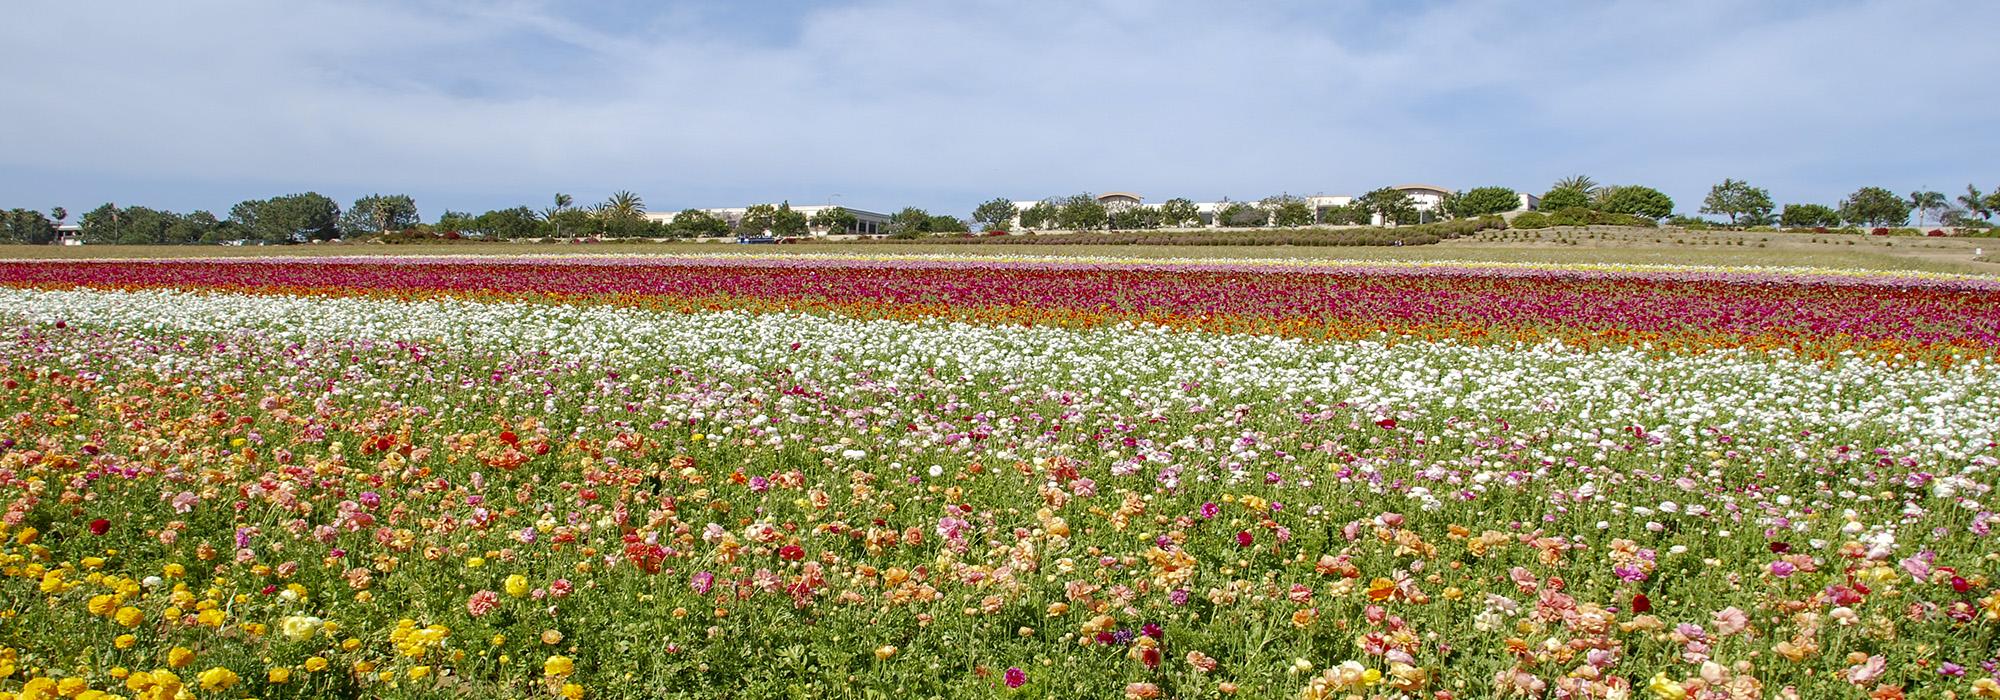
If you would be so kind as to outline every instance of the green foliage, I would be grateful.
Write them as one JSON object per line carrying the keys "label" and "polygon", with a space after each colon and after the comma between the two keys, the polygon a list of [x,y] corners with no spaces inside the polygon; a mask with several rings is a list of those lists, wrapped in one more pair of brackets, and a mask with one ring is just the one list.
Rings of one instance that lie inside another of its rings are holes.
{"label": "green foliage", "polygon": [[1320,218],[1321,223],[1327,225],[1366,225],[1370,223],[1372,214],[1366,206],[1357,201],[1345,205],[1329,207],[1322,210]]}
{"label": "green foliage", "polygon": [[1064,199],[1057,211],[1056,222],[1059,227],[1074,230],[1095,230],[1104,228],[1108,222],[1108,213],[1104,205],[1089,193],[1081,193]]}
{"label": "green foliage", "polygon": [[1816,204],[1786,204],[1780,214],[1780,224],[1787,228],[1838,227],[1841,223],[1841,214],[1832,207]]}
{"label": "green foliage", "polygon": [[1158,211],[1152,208],[1135,206],[1123,208],[1109,213],[1109,227],[1114,230],[1145,230],[1158,228],[1160,223],[1160,216]]}
{"label": "green foliage", "polygon": [[1721,183],[1713,186],[1704,203],[1701,213],[1728,216],[1732,225],[1739,223],[1739,218],[1749,219],[1749,223],[1764,223],[1775,205],[1765,189],[1753,187],[1746,182],[1727,178]]}
{"label": "green foliage", "polygon": [[402,194],[388,195],[373,194],[357,199],[341,219],[341,231],[343,236],[361,236],[408,229],[417,225],[420,220],[418,209],[410,196]]}
{"label": "green foliage", "polygon": [[767,204],[759,204],[748,207],[745,212],[737,221],[734,231],[737,236],[763,236],[774,232],[778,211],[778,206]]}
{"label": "green foliage", "polygon": [[1917,214],[1917,226],[1923,226],[1931,214],[1944,211],[1949,205],[1949,200],[1942,192],[1930,191],[1919,191],[1911,194],[1910,201]]}
{"label": "green foliage", "polygon": [[1551,190],[1564,189],[1577,191],[1587,197],[1596,194],[1600,189],[1599,183],[1587,175],[1576,175],[1560,179],[1552,185]]}
{"label": "green foliage", "polygon": [[1842,220],[1852,225],[1868,227],[1898,226],[1907,222],[1914,204],[1886,189],[1878,187],[1863,187],[1842,201],[1839,210]]}
{"label": "green foliage", "polygon": [[1510,223],[1510,228],[1517,229],[1539,229],[1546,228],[1552,225],[1550,217],[1540,212],[1531,211],[1516,216]]}
{"label": "green foliage", "polygon": [[727,235],[730,231],[729,223],[721,218],[700,209],[684,209],[674,217],[668,228],[671,234],[683,237],[717,237]]}
{"label": "green foliage", "polygon": [[1280,227],[1295,227],[1313,224],[1314,212],[1303,198],[1287,194],[1283,194],[1264,198],[1259,204],[1259,209],[1266,213],[1271,224]]}
{"label": "green foliage", "polygon": [[250,239],[273,243],[297,243],[312,240],[331,240],[339,237],[340,208],[333,200],[314,192],[275,197],[267,200],[246,200],[232,207],[229,217]]}
{"label": "green foliage", "polygon": [[939,214],[931,216],[925,228],[926,233],[962,233],[969,232],[969,228],[966,222],[950,215]]}
{"label": "green foliage", "polygon": [[1191,200],[1184,198],[1175,198],[1165,201],[1157,210],[1159,224],[1164,227],[1177,228],[1198,225],[1200,218],[1199,210]]}
{"label": "green foliage", "polygon": [[541,225],[533,211],[524,206],[506,209],[492,210],[482,214],[473,220],[469,230],[478,231],[491,238],[501,240],[537,237],[540,233]]}
{"label": "green foliage", "polygon": [[928,232],[932,223],[932,216],[926,211],[920,208],[912,207],[907,207],[890,217],[888,228],[891,235],[907,237],[912,237]]}
{"label": "green foliage", "polygon": [[772,232],[776,235],[786,237],[805,236],[808,232],[808,220],[806,216],[790,207],[789,202],[785,201],[781,203],[773,214],[772,225]]}
{"label": "green foliage", "polygon": [[1550,212],[1573,208],[1588,208],[1591,203],[1591,196],[1590,192],[1573,187],[1563,186],[1559,183],[1557,187],[1552,188],[1542,196],[1539,205],[1541,211]]}
{"label": "green foliage", "polygon": [[1038,229],[1055,225],[1059,215],[1059,209],[1057,205],[1048,201],[1041,201],[1023,210],[1020,216],[1021,226],[1026,229]]}
{"label": "green foliage", "polygon": [[[1442,238],[1427,225],[1395,228],[1330,229],[1322,228],[1233,230],[1225,231],[1116,231],[1047,236],[1005,236],[995,237],[973,236],[921,239],[922,244],[1066,245],[1229,246],[1374,246],[1427,245],[1436,243]],[[892,242],[911,242],[904,238]]]}
{"label": "green foliage", "polygon": [[1655,222],[1672,214],[1674,207],[1672,199],[1663,193],[1650,187],[1632,185],[1614,187],[1603,190],[1598,200],[1598,209],[1609,213],[1635,215],[1649,219]]}
{"label": "green foliage", "polygon": [[1971,215],[1984,219],[1990,219],[1996,209],[2000,209],[2000,191],[1990,195],[1983,194],[1973,185],[1967,184],[1965,195],[1959,195],[1956,199],[1959,205]]}
{"label": "green foliage", "polygon": [[1222,226],[1235,228],[1264,226],[1268,221],[1268,214],[1247,203],[1239,202],[1228,202],[1218,210],[1216,217]]}
{"label": "green foliage", "polygon": [[1412,198],[1406,193],[1392,188],[1384,187],[1368,192],[1355,201],[1372,214],[1381,217],[1384,224],[1399,224],[1412,222],[1419,218],[1419,213]]}
{"label": "green foliage", "polygon": [[1452,197],[1450,212],[1455,217],[1475,217],[1502,213],[1514,210],[1520,207],[1520,197],[1515,191],[1506,187],[1491,186],[1475,188]]}
{"label": "green foliage", "polygon": [[813,215],[809,221],[811,227],[829,233],[848,233],[854,231],[859,220],[855,214],[842,207],[835,206],[823,209]]}
{"label": "green foliage", "polygon": [[1580,206],[1572,206],[1557,211],[1549,215],[1549,226],[1584,226],[1589,224],[1592,212],[1587,208]]}
{"label": "green foliage", "polygon": [[972,211],[972,220],[981,224],[984,230],[1006,230],[1012,223],[1014,219],[1019,213],[1016,207],[1011,201],[1004,198],[996,198],[981,204]]}
{"label": "green foliage", "polygon": [[54,241],[56,237],[55,223],[38,211],[16,208],[0,213],[0,240],[9,243],[46,244]]}
{"label": "green foliage", "polygon": [[477,231],[476,217],[468,212],[461,212],[447,209],[438,218],[432,228],[436,231],[449,233],[454,232],[462,233]]}

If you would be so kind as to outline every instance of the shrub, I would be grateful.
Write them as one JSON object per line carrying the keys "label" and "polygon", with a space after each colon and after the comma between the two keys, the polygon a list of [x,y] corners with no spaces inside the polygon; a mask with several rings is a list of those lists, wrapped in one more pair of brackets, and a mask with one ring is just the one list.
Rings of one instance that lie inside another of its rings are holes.
{"label": "shrub", "polygon": [[1550,217],[1539,212],[1530,211],[1516,216],[1510,224],[1511,229],[1542,229],[1551,226]]}
{"label": "shrub", "polygon": [[1889,235],[1890,231],[1887,227],[1877,227],[1870,230],[1870,235],[1885,236]]}
{"label": "shrub", "polygon": [[1013,244],[1060,245],[1268,246],[1273,245],[1314,246],[1372,246],[1425,245],[1437,243],[1446,235],[1456,236],[1455,230],[1472,230],[1479,220],[1465,220],[1461,222],[1392,228],[1377,227],[1342,229],[1312,227],[1300,229],[1265,229],[1245,231],[1201,231],[1197,232],[1131,231],[1092,232],[1045,236],[1007,236],[1001,237],[967,236],[937,238],[905,239],[894,237],[877,241],[855,241],[856,244],[895,244],[899,243],[1008,245]]}
{"label": "shrub", "polygon": [[1567,207],[1556,212],[1549,217],[1551,226],[1584,226],[1590,224],[1592,212],[1588,209],[1583,207]]}
{"label": "shrub", "polygon": [[1925,234],[1930,237],[1943,237],[1947,235],[1943,230],[1938,229],[1934,229]]}

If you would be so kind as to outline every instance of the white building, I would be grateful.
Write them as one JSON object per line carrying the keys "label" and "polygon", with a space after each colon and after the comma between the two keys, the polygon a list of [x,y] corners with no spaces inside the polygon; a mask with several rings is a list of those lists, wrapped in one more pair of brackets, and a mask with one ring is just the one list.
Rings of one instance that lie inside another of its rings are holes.
{"label": "white building", "polygon": [[[815,236],[846,234],[859,235],[875,235],[887,232],[890,216],[882,213],[834,205],[793,205],[790,209],[805,216],[809,223],[808,233]],[[813,218],[821,212],[836,208],[843,209],[854,216],[854,223],[844,231],[830,231],[810,224]],[[728,207],[696,209],[725,221],[733,230],[739,224],[750,207]],[[649,212],[644,215],[648,220],[669,224],[677,218],[680,212]]]}

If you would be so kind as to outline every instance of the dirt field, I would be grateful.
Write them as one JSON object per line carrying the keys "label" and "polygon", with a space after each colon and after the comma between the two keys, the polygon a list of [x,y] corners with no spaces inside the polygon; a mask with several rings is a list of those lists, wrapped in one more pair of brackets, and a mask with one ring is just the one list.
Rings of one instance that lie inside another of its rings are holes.
{"label": "dirt field", "polygon": [[666,253],[682,254],[723,253],[798,254],[802,253],[1020,255],[1229,258],[1276,258],[1584,263],[1623,263],[1824,267],[2000,275],[2000,263],[1977,261],[1977,257],[2000,254],[2000,239],[1884,237],[1831,234],[1697,232],[1609,227],[1605,228],[1528,231],[1494,231],[1428,246],[1380,247],[1038,245],[846,242],[754,246],[723,243],[655,242],[579,244],[551,243],[466,243],[426,245],[338,244],[252,247],[204,246],[0,246],[0,258],[47,258],[238,257],[284,255],[393,255],[610,253],[627,254]]}

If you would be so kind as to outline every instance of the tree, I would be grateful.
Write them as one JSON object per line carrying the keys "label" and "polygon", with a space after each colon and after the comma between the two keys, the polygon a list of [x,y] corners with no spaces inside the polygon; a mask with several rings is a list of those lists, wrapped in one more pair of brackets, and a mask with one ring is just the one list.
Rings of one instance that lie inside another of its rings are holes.
{"label": "tree", "polygon": [[924,230],[929,233],[962,233],[970,231],[965,221],[949,215],[938,214],[931,216]]}
{"label": "tree", "polygon": [[773,212],[771,229],[773,233],[779,236],[791,237],[802,236],[808,232],[808,220],[805,215],[791,208],[788,200],[781,203],[779,207]]}
{"label": "tree", "polygon": [[1108,222],[1108,213],[1104,205],[1089,193],[1082,193],[1065,198],[1057,210],[1056,220],[1059,227],[1076,230],[1096,230],[1104,228]]}
{"label": "tree", "polygon": [[123,235],[122,222],[122,211],[113,203],[106,203],[86,213],[80,219],[80,235],[87,243],[114,243]]}
{"label": "tree", "polygon": [[539,235],[540,223],[535,212],[524,205],[507,209],[491,210],[480,215],[471,222],[470,228],[484,233],[488,237],[498,240],[506,240],[537,237]]}
{"label": "tree", "polygon": [[1108,217],[1110,227],[1114,230],[1145,230],[1158,228],[1160,221],[1160,216],[1158,210],[1148,207],[1132,206],[1110,212]]}
{"label": "tree", "polygon": [[1618,186],[1604,189],[1600,191],[1598,206],[1601,211],[1612,213],[1634,215],[1656,220],[1665,218],[1673,213],[1674,205],[1672,199],[1660,191],[1644,186]]}
{"label": "tree", "polygon": [[1387,187],[1368,192],[1355,201],[1363,206],[1370,214],[1380,217],[1384,224],[1397,224],[1406,223],[1418,218],[1419,213],[1412,198],[1405,192]]}
{"label": "tree", "polygon": [[1996,188],[1994,191],[1986,195],[1984,199],[1984,207],[1982,211],[1995,212],[2000,212],[2000,188]]}
{"label": "tree", "polygon": [[1495,186],[1474,188],[1459,195],[1455,199],[1451,214],[1458,217],[1469,218],[1490,215],[1514,210],[1520,207],[1521,197],[1511,188]]}
{"label": "tree", "polygon": [[1167,200],[1157,209],[1159,224],[1164,227],[1175,228],[1195,225],[1199,223],[1200,215],[1199,210],[1191,200],[1177,197]]}
{"label": "tree", "polygon": [[1545,211],[1559,211],[1571,208],[1588,208],[1591,204],[1591,196],[1589,192],[1572,187],[1566,187],[1558,186],[1550,190],[1543,195],[1539,204],[1539,209]]}
{"label": "tree", "polygon": [[1876,227],[1899,226],[1906,224],[1914,204],[1881,187],[1863,187],[1841,202],[1839,212],[1842,219],[1853,225]]}
{"label": "tree", "polygon": [[1841,224],[1840,214],[1834,208],[1817,204],[1786,204],[1780,214],[1780,224],[1787,228],[1837,227]]}
{"label": "tree", "polygon": [[230,217],[247,235],[258,240],[276,243],[293,243],[311,240],[331,240],[339,237],[340,208],[333,200],[313,191],[263,200],[246,200],[232,207]]}
{"label": "tree", "polygon": [[373,194],[357,199],[342,218],[341,227],[344,235],[354,236],[406,230],[417,225],[420,220],[416,205],[410,196],[401,194],[389,195]]}
{"label": "tree", "polygon": [[809,222],[810,226],[824,233],[846,233],[855,231],[859,221],[856,215],[842,207],[832,206],[821,210],[812,216]]}
{"label": "tree", "polygon": [[191,244],[212,241],[221,223],[213,213],[205,210],[197,210],[188,214],[174,216],[165,233],[166,242],[176,244]]}
{"label": "tree", "polygon": [[1587,197],[1598,192],[1600,188],[1599,183],[1587,175],[1576,175],[1557,180],[1551,187],[1551,191],[1564,189],[1578,191]]}
{"label": "tree", "polygon": [[56,206],[51,209],[51,218],[55,220],[56,225],[60,226],[66,221],[68,214],[67,209],[61,206]]}
{"label": "tree", "polygon": [[572,211],[573,199],[570,195],[558,192],[553,196],[553,206],[543,209],[541,213],[543,220],[553,228],[555,237],[561,237],[566,224],[570,224],[574,220],[562,218],[564,214]]}
{"label": "tree", "polygon": [[972,220],[981,224],[984,230],[1007,230],[1019,214],[1017,207],[1010,201],[1004,198],[995,198],[979,205],[972,211]]}
{"label": "tree", "polygon": [[1755,223],[1762,223],[1769,215],[1774,205],[1766,190],[1750,186],[1747,182],[1727,178],[1721,183],[1713,186],[1704,203],[1701,213],[1727,215],[1732,225],[1737,225],[1739,217],[1748,217]]}
{"label": "tree", "polygon": [[1968,183],[1966,194],[1957,196],[1958,203],[1969,213],[1983,219],[1990,219],[1995,210],[1994,204],[2000,204],[1994,198],[1990,198]]}
{"label": "tree", "polygon": [[929,231],[932,221],[931,215],[925,210],[915,207],[906,207],[890,217],[888,227],[891,234],[906,237],[913,237]]}
{"label": "tree", "polygon": [[1911,194],[1910,201],[1918,215],[1917,222],[1918,226],[1923,226],[1929,214],[1942,211],[1948,207],[1950,201],[1944,194],[1934,191],[1919,191]]}
{"label": "tree", "polygon": [[54,241],[56,237],[55,225],[39,211],[16,208],[0,214],[0,241],[33,244],[46,244]]}
{"label": "tree", "polygon": [[1312,209],[1303,198],[1287,194],[1282,194],[1265,198],[1259,204],[1259,208],[1267,214],[1273,225],[1283,227],[1305,226],[1313,223],[1314,213]]}
{"label": "tree", "polygon": [[478,232],[475,216],[468,212],[460,212],[447,209],[439,217],[434,225],[434,229],[441,232],[453,233]]}
{"label": "tree", "polygon": [[1032,230],[1054,225],[1059,216],[1059,210],[1056,204],[1043,200],[1021,211],[1019,222],[1023,228]]}
{"label": "tree", "polygon": [[739,236],[761,236],[772,232],[776,226],[777,207],[769,204],[759,204],[748,207],[745,212],[738,220],[735,227],[735,233]]}
{"label": "tree", "polygon": [[676,235],[691,237],[713,237],[725,235],[729,232],[729,224],[724,220],[705,211],[697,209],[686,209],[675,215],[668,229]]}
{"label": "tree", "polygon": [[1252,205],[1244,202],[1232,202],[1225,198],[1220,204],[1215,215],[1216,220],[1220,226],[1237,228],[1246,227],[1257,227],[1265,225],[1268,221],[1268,214]]}
{"label": "tree", "polygon": [[612,220],[627,220],[642,219],[646,210],[643,200],[637,195],[629,191],[620,190],[612,194],[603,205],[602,214]]}

